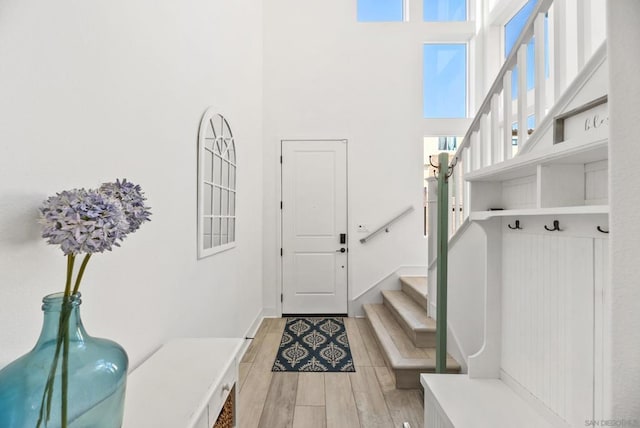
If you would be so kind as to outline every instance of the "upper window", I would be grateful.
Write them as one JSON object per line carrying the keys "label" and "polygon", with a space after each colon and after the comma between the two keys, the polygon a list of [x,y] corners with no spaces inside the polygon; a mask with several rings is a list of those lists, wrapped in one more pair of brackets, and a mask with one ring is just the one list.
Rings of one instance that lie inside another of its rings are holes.
{"label": "upper window", "polygon": [[357,18],[359,22],[400,22],[404,20],[404,0],[357,0]]}
{"label": "upper window", "polygon": [[509,21],[504,27],[505,31],[505,58],[509,55],[529,18],[536,5],[538,0],[529,0]]}
{"label": "upper window", "polygon": [[236,151],[234,138],[228,122],[222,115],[216,113],[211,109],[207,109],[200,125],[199,140],[199,256],[204,257],[231,248],[235,245],[236,227]]}
{"label": "upper window", "polygon": [[423,113],[425,118],[464,118],[467,114],[467,44],[425,44],[423,59]]}
{"label": "upper window", "polygon": [[424,21],[435,21],[439,22],[444,21],[465,21],[467,18],[467,0],[424,0],[423,7],[423,17]]}
{"label": "upper window", "polygon": [[[504,27],[504,52],[505,58],[509,56],[515,44],[537,4],[538,0],[529,0],[511,19]],[[535,36],[527,45],[527,89],[530,90],[534,88],[535,84],[535,67],[533,66],[535,55]],[[545,77],[549,78],[549,50],[548,27],[548,17],[545,17],[544,28],[544,38]],[[512,80],[512,98],[516,99],[518,95],[518,68],[513,69]]]}

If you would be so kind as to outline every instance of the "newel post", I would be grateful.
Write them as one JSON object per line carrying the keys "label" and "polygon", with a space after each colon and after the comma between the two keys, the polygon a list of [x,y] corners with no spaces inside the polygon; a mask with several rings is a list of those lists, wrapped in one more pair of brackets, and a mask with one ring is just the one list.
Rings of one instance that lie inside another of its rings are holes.
{"label": "newel post", "polygon": [[437,223],[437,299],[436,313],[437,315],[436,324],[436,373],[446,373],[447,340],[447,274],[448,252],[448,241],[449,193],[448,189],[449,165],[449,157],[448,153],[440,153],[438,160],[438,205],[437,210],[438,214]]}

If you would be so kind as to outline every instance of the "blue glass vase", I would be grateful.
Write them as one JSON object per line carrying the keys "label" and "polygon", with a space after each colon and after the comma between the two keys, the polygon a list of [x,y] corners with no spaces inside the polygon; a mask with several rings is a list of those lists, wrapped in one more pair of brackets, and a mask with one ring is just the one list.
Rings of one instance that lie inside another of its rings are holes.
{"label": "blue glass vase", "polygon": [[[33,350],[14,361],[0,371],[0,428],[120,428],[122,424],[128,362],[128,357],[123,348],[113,341],[91,337],[86,333],[80,317],[79,307],[81,303],[80,294],[65,298],[62,293],[47,295],[43,300],[44,321],[41,334]],[[64,339],[64,331],[68,331],[68,339]]]}

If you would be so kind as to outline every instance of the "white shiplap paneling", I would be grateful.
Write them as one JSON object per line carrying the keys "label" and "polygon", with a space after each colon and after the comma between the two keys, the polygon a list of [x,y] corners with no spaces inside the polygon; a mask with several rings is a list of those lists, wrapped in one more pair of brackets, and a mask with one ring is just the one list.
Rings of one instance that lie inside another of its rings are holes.
{"label": "white shiplap paneling", "polygon": [[440,406],[437,400],[431,391],[427,388],[424,389],[424,426],[427,428],[455,428]]}
{"label": "white shiplap paneling", "polygon": [[514,209],[535,208],[536,204],[536,175],[504,181],[502,184],[502,198],[504,209]]}
{"label": "white shiplap paneling", "polygon": [[585,164],[585,205],[604,205],[608,203],[608,160],[601,160],[603,161],[594,162]]}
{"label": "white shiplap paneling", "polygon": [[596,421],[605,417],[605,397],[606,395],[604,377],[605,358],[604,354],[605,350],[605,333],[608,329],[605,323],[604,308],[606,298],[609,285],[609,243],[608,239],[594,239],[594,277],[595,281],[594,298],[595,303],[594,308],[594,369],[595,373],[594,386],[594,412]]}
{"label": "white shiplap paneling", "polygon": [[501,369],[564,420],[576,426],[593,417],[594,347],[594,253],[593,238],[568,236],[557,233],[529,233],[505,231],[503,235],[502,355]]}

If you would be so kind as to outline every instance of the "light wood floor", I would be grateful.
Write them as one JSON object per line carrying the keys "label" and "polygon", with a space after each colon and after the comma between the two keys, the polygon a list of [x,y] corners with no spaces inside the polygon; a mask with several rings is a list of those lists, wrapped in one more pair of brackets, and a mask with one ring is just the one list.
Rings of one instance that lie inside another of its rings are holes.
{"label": "light wood floor", "polygon": [[354,373],[313,373],[271,372],[286,319],[265,319],[243,358],[240,365],[238,405],[237,410],[239,428],[380,428],[402,427],[402,422],[409,422],[412,428],[421,428],[423,424],[423,398],[421,390],[396,390],[393,374],[386,366],[366,319],[344,318],[356,370]]}

